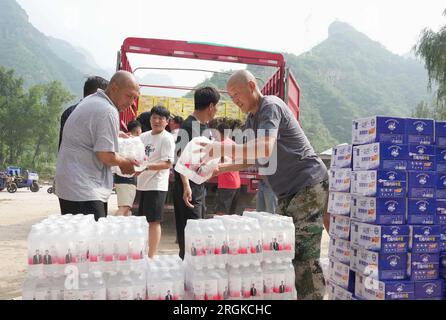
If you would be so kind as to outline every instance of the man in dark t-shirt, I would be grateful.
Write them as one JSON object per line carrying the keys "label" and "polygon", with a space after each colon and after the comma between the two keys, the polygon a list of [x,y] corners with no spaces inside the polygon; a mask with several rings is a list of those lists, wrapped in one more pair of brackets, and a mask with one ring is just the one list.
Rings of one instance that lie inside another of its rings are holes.
{"label": "man in dark t-shirt", "polygon": [[[94,93],[99,89],[105,90],[109,82],[104,78],[97,76],[89,77],[84,84],[83,95],[84,98]],[[79,103],[79,102],[69,107],[62,113],[60,121],[59,147],[59,150],[62,140],[63,128],[68,118],[75,109]]]}
{"label": "man in dark t-shirt", "polygon": [[278,199],[278,214],[292,217],[294,223],[296,236],[294,265],[297,295],[299,299],[322,299],[325,292],[325,284],[321,268],[319,264],[320,248],[325,210],[328,199],[328,175],[326,167],[322,161],[316,154],[297,120],[285,102],[276,96],[264,96],[258,88],[255,77],[248,70],[241,70],[234,73],[230,78],[227,84],[227,91],[233,101],[244,113],[248,114],[245,127],[250,132],[244,132],[248,139],[247,143],[236,145],[229,150],[220,144],[214,142],[209,145],[202,144],[209,152],[223,154],[242,164],[221,164],[214,174],[224,172],[244,169],[254,164],[258,167],[259,173],[265,177]]}
{"label": "man in dark t-shirt", "polygon": [[[178,244],[180,249],[179,256],[184,260],[185,248],[184,230],[188,219],[200,219],[204,217],[205,213],[205,197],[206,193],[204,184],[198,185],[188,179],[184,176],[175,171],[174,174],[175,178],[173,195],[176,226]],[[194,96],[194,102],[195,108],[193,114],[188,117],[183,123],[179,131],[176,146],[176,156],[179,157],[181,152],[186,146],[189,141],[196,137],[202,136],[204,132],[208,129],[207,123],[215,117],[220,96],[219,92],[215,88],[209,87],[204,87],[196,90]]]}

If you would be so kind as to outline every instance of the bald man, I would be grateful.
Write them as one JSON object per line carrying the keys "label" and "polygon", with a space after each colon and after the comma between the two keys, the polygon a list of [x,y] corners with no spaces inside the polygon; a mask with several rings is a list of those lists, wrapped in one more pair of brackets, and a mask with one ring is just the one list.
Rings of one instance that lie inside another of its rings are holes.
{"label": "bald man", "polygon": [[67,120],[64,128],[62,141],[58,155],[55,179],[57,187],[56,191],[59,201],[62,214],[93,214],[96,220],[107,215],[107,202],[112,190],[113,185],[112,166],[119,166],[123,174],[134,174],[134,162],[118,156],[119,113],[130,107],[139,95],[139,86],[135,78],[131,73],[124,71],[118,71],[112,78],[105,91],[100,89],[95,93],[82,100]]}
{"label": "bald man", "polygon": [[319,264],[320,247],[323,225],[322,221],[325,207],[328,197],[328,177],[327,170],[324,164],[314,151],[298,122],[291,112],[289,107],[279,98],[275,96],[263,96],[258,87],[254,76],[245,69],[232,74],[227,84],[227,90],[233,101],[241,110],[248,115],[245,127],[253,130],[252,135],[246,144],[239,144],[230,149],[217,143],[207,146],[212,153],[218,152],[225,153],[240,164],[235,165],[231,164],[221,165],[215,174],[223,172],[245,169],[254,163],[259,169],[259,173],[265,176],[266,180],[279,200],[278,213],[284,215],[292,217],[295,225],[295,257],[293,261],[296,275],[296,287],[298,299],[322,299],[325,291],[325,284],[321,268]]}

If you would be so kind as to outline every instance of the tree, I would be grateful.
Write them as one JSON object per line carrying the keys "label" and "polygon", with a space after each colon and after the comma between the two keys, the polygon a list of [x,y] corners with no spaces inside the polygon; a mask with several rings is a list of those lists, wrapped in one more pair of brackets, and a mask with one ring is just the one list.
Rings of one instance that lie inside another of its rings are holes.
{"label": "tree", "polygon": [[[438,84],[437,95],[437,99],[440,100],[446,101],[446,25],[444,25],[437,33],[429,29],[424,29],[421,34],[419,41],[414,47],[416,55],[424,59],[429,78],[429,88],[432,88],[432,83]],[[446,9],[442,14],[446,17]]]}

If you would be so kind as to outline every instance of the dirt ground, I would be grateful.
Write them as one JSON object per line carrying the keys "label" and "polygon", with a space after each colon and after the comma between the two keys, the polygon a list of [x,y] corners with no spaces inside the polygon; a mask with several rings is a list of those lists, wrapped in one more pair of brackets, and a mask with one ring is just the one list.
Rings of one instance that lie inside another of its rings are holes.
{"label": "dirt ground", "polygon": [[[17,298],[21,296],[21,288],[27,269],[27,245],[26,240],[32,225],[42,220],[52,214],[59,214],[59,209],[58,198],[53,194],[48,194],[46,190],[50,186],[42,186],[41,190],[35,194],[26,189],[19,189],[15,194],[11,194],[5,191],[0,192],[0,300]],[[162,225],[162,236],[159,250],[159,254],[178,254],[178,248],[175,242],[175,230],[174,217],[172,207],[166,206],[165,219]],[[328,235],[324,232],[321,249],[321,258],[326,257],[328,250]],[[116,200],[116,196],[114,193],[109,200],[109,214],[111,214],[117,209]]]}

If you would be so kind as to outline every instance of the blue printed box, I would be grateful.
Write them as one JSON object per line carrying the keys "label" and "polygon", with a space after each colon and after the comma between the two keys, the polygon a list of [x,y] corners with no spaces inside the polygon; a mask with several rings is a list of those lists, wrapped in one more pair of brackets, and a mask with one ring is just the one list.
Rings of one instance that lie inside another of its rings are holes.
{"label": "blue printed box", "polygon": [[353,120],[352,125],[352,141],[353,145],[358,145],[376,142],[388,142],[394,144],[402,144],[406,143],[405,130],[406,122],[404,118],[391,117],[376,116]]}
{"label": "blue printed box", "polygon": [[350,240],[346,240],[333,236],[330,237],[329,250],[329,256],[330,258],[334,258],[340,262],[349,265],[350,263]]}
{"label": "blue printed box", "polygon": [[350,269],[364,275],[372,277],[378,280],[404,280],[407,276],[407,264],[408,258],[407,253],[391,254],[384,254],[364,249],[358,246],[351,246],[351,254]]}
{"label": "blue printed box", "polygon": [[435,123],[435,141],[437,146],[440,147],[446,147],[446,121],[440,121],[436,120]]}
{"label": "blue printed box", "polygon": [[440,279],[436,280],[430,281],[416,281],[415,284],[415,299],[426,299],[431,300],[436,299],[440,300],[443,296],[444,292],[444,281]]}
{"label": "blue printed box", "polygon": [[345,144],[341,144],[334,147],[333,146],[332,153],[330,167],[331,168],[351,168],[352,164],[352,145]]}
{"label": "blue printed box", "polygon": [[444,224],[442,225],[441,226],[440,244],[440,251],[442,252],[446,252],[446,225]]}
{"label": "blue printed box", "polygon": [[400,225],[405,223],[406,215],[406,200],[403,198],[383,198],[367,197],[352,195],[351,214],[351,218],[367,223],[383,225]]}
{"label": "blue printed box", "polygon": [[350,192],[351,180],[351,169],[347,168],[348,169],[330,169],[329,180],[329,191],[332,192],[346,192],[346,193]]}
{"label": "blue printed box", "polygon": [[414,300],[414,295],[415,287],[413,281],[403,280],[380,281],[373,278],[373,277],[361,275],[362,274],[356,273],[355,290],[355,296],[363,299],[370,300]]}
{"label": "blue printed box", "polygon": [[436,152],[436,147],[432,145],[408,145],[408,157],[407,170],[414,171],[436,171],[436,161],[437,157]]}
{"label": "blue printed box", "polygon": [[406,172],[402,171],[394,171],[372,170],[370,171],[353,171],[351,178],[351,192],[356,195],[383,198],[404,198],[406,195]]}
{"label": "blue printed box", "polygon": [[412,171],[408,173],[408,178],[407,183],[408,187],[408,191],[407,193],[409,198],[435,198],[436,182],[436,172],[430,172]]}
{"label": "blue printed box", "polygon": [[441,225],[435,225],[429,226],[419,225],[417,226],[409,226],[410,232],[409,247],[412,253],[440,253]]}
{"label": "blue printed box", "polygon": [[446,223],[446,199],[436,199],[436,223],[441,225],[445,225]]}
{"label": "blue printed box", "polygon": [[406,118],[406,140],[408,144],[434,145],[434,139],[434,120],[430,119],[426,119]]}
{"label": "blue printed box", "polygon": [[330,192],[329,194],[328,211],[330,214],[339,215],[345,215],[349,216],[350,215],[351,207],[351,194],[349,193],[335,192]]}
{"label": "blue printed box", "polygon": [[436,198],[442,199],[446,199],[446,173],[437,173],[436,176]]}
{"label": "blue printed box", "polygon": [[440,255],[440,259],[439,266],[440,270],[446,270],[446,252],[441,252]]}
{"label": "blue printed box", "polygon": [[383,253],[406,253],[408,250],[410,231],[409,226],[405,225],[397,226],[382,226],[363,223],[359,223],[359,232],[358,245],[367,250],[375,251]]}
{"label": "blue printed box", "polygon": [[337,285],[353,293],[354,288],[355,274],[354,272],[350,270],[349,266],[344,264],[340,262],[335,259],[330,259],[329,264],[328,274],[329,280],[334,282]]}
{"label": "blue printed box", "polygon": [[410,199],[410,198],[406,201],[408,202],[407,211],[407,223],[414,225],[432,225],[436,223],[436,199]]}
{"label": "blue printed box", "polygon": [[382,143],[375,143],[357,146],[353,147],[353,171],[366,170],[406,170],[408,157],[408,145],[400,145],[380,142]]}
{"label": "blue printed box", "polygon": [[446,147],[438,147],[437,145],[436,150],[436,171],[442,173],[446,173]]}
{"label": "blue printed box", "polygon": [[413,253],[409,253],[408,256],[408,264],[411,266],[412,270],[432,270],[439,269],[440,261],[440,254],[438,253],[433,254],[423,253],[419,254]]}

